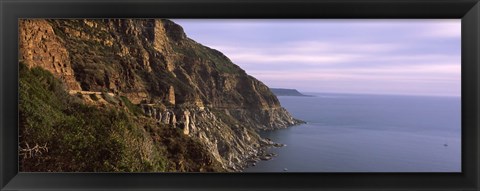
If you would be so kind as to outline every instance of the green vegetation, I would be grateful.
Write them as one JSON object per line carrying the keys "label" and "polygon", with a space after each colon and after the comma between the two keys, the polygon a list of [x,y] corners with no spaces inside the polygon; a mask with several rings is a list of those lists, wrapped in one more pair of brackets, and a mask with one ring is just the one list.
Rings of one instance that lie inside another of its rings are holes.
{"label": "green vegetation", "polygon": [[[242,113],[229,113],[221,109],[215,110],[210,107],[229,108],[239,108],[254,109],[265,106],[259,104],[260,100],[277,103],[275,96],[269,92],[267,87],[246,74],[242,69],[234,64],[220,52],[201,45],[189,39],[179,39],[184,37],[180,26],[171,26],[163,22],[166,38],[152,26],[162,27],[152,20],[90,20],[86,22],[81,19],[52,19],[48,21],[56,34],[45,39],[55,38],[61,44],[50,47],[50,43],[34,48],[33,52],[60,48],[68,51],[68,56],[58,55],[50,55],[55,59],[60,56],[60,61],[66,61],[64,66],[66,70],[50,67],[44,59],[40,64],[26,63],[30,66],[39,65],[60,75],[70,75],[70,66],[73,71],[74,77],[84,91],[69,96],[63,83],[48,71],[38,68],[30,68],[20,65],[20,103],[19,107],[20,123],[20,171],[45,171],[68,172],[75,171],[136,172],[183,171],[224,171],[220,162],[229,161],[223,165],[230,166],[236,164],[249,150],[245,145],[256,141],[253,139],[243,142],[235,138],[235,134],[242,135],[251,128],[250,135],[256,135],[254,124],[270,120],[267,115],[244,118]],[[218,120],[212,121],[208,120],[210,116],[196,115],[197,103],[211,108]],[[190,129],[188,136],[183,133],[184,119],[184,110],[194,108],[189,122],[197,127]],[[164,118],[160,120],[144,115],[141,107],[132,103],[129,98],[135,103],[139,102],[155,109],[156,117],[160,115]],[[171,116],[172,112],[176,115],[177,125],[166,124],[166,111]],[[230,140],[217,149],[222,151],[220,157],[211,141],[219,141]],[[171,104],[172,100],[171,91],[175,94],[175,104]],[[31,33],[32,38],[39,38],[36,33]],[[205,136],[201,133],[212,133],[212,136]],[[216,128],[206,128],[207,124]]]}
{"label": "green vegetation", "polygon": [[[110,107],[104,108],[98,108],[94,106],[85,105],[79,97],[69,95],[65,90],[64,85],[49,72],[40,68],[27,68],[24,64],[20,64],[20,85],[19,89],[20,103],[19,108],[20,120],[20,170],[26,172],[148,172],[179,171],[212,171],[221,172],[225,170],[212,157],[199,141],[186,136],[177,128],[173,128],[167,125],[158,125],[146,118],[134,119],[132,115],[123,110]],[[120,97],[120,100],[105,93],[103,95],[106,100],[113,103],[121,101],[126,105],[129,111],[137,115],[142,113],[141,109],[132,103],[125,97]]]}
{"label": "green vegetation", "polygon": [[108,103],[113,104],[119,104],[119,100],[118,100],[109,94],[105,91],[103,91],[101,95],[102,95],[102,96]]}
{"label": "green vegetation", "polygon": [[[76,71],[84,71],[76,77],[80,80],[82,88],[87,89],[97,86],[105,86],[105,76],[107,76],[115,71],[115,67],[122,61],[116,53],[120,52],[118,45],[108,46],[102,43],[108,40],[115,40],[112,35],[105,31],[96,29],[89,27],[81,20],[64,20],[54,19],[52,20],[48,20],[57,36],[64,42],[67,49],[73,62],[72,67]],[[94,22],[101,27],[106,27],[100,22]],[[76,31],[81,36],[75,36],[72,31]],[[68,33],[67,29],[71,30]]]}
{"label": "green vegetation", "polygon": [[202,46],[198,48],[200,56],[201,57],[205,59],[211,60],[213,63],[215,68],[221,73],[238,74],[238,72],[243,71],[241,68],[230,62],[230,60],[222,53],[214,49],[199,45]]}
{"label": "green vegetation", "polygon": [[[20,63],[20,103],[19,107],[20,121],[20,148],[25,149],[32,148],[37,145],[44,146],[49,149],[36,150],[41,152],[20,151],[21,156],[26,155],[20,159],[22,171],[88,171],[92,172],[99,171],[122,171],[126,172],[137,171],[163,171],[167,170],[168,161],[162,152],[163,148],[156,146],[143,128],[138,128],[139,124],[133,121],[125,112],[112,109],[102,109],[85,105],[76,97],[68,95],[60,81],[47,71],[39,68],[30,69]],[[36,153],[32,156],[28,153]]]}
{"label": "green vegetation", "polygon": [[132,103],[131,102],[127,97],[123,96],[120,97],[122,101],[131,113],[132,113],[137,116],[142,114],[143,113],[140,107]]}
{"label": "green vegetation", "polygon": [[211,157],[209,153],[199,140],[193,139],[184,135],[180,128],[173,128],[167,125],[160,125],[155,127],[148,125],[144,127],[150,134],[157,143],[167,146],[165,148],[169,160],[168,171],[179,171],[186,172],[184,171],[203,172],[225,172],[225,171],[218,162]]}
{"label": "green vegetation", "polygon": [[[197,44],[193,47],[186,47],[179,45],[172,44],[174,51],[183,55],[187,58],[200,58],[203,60],[207,60],[211,61],[212,67],[216,69],[218,72],[223,73],[235,74],[242,70],[241,68],[231,63],[229,59],[222,53],[214,49],[209,48],[202,45]],[[175,63],[181,66],[185,65],[185,63]]]}

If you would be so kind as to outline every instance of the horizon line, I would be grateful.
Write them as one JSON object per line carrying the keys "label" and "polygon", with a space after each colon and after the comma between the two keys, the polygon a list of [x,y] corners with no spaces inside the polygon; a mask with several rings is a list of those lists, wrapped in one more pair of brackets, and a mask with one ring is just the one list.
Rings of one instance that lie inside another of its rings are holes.
{"label": "horizon line", "polygon": [[[463,96],[459,95],[451,95],[431,94],[411,94],[403,93],[405,94],[399,93],[380,93],[360,92],[334,92],[326,91],[322,92],[314,91],[304,91],[296,90],[303,94],[304,92],[307,96],[309,93],[320,94],[341,94],[360,95],[369,95],[388,96],[412,96],[431,97],[445,97],[460,98]],[[293,89],[291,88],[283,88],[286,89]]]}

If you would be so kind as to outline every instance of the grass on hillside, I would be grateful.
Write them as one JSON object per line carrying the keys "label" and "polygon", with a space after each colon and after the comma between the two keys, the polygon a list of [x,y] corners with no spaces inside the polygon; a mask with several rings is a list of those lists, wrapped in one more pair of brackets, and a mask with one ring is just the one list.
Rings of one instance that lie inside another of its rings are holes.
{"label": "grass on hillside", "polygon": [[19,97],[19,125],[20,171],[27,172],[153,172],[176,171],[192,171],[196,172],[213,171],[221,172],[225,170],[212,157],[199,141],[184,135],[180,130],[164,124],[160,125],[151,122],[145,117],[135,118],[131,115],[143,112],[125,97],[119,98],[127,107],[131,113],[118,108],[100,108],[85,104],[79,97],[68,95],[63,84],[49,72],[40,68],[29,68],[20,62]]}
{"label": "grass on hillside", "polygon": [[27,68],[24,64],[20,64],[20,76],[19,89],[20,103],[19,107],[20,121],[20,139],[19,146],[23,149],[32,148],[37,145],[48,148],[36,152],[20,151],[20,171],[87,171],[91,172],[106,171],[110,172],[115,171],[131,172],[136,171],[166,171],[168,159],[161,152],[161,148],[153,144],[147,133],[134,122],[130,118],[126,112],[113,109],[102,109],[83,104],[80,99],[69,95],[64,89],[63,84],[50,73],[40,68]]}

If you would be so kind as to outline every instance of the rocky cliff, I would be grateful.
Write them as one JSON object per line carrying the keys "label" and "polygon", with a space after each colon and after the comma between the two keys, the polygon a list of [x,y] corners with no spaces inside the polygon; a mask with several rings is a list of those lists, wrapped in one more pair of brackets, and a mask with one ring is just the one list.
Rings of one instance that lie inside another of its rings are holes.
{"label": "rocky cliff", "polygon": [[[246,161],[259,155],[262,146],[271,144],[259,137],[256,131],[260,129],[265,130],[288,127],[301,122],[292,117],[280,104],[276,97],[266,85],[249,75],[220,52],[202,45],[187,37],[181,26],[164,19],[78,19],[72,20],[54,19],[50,20],[31,19],[20,21],[19,41],[20,61],[30,68],[39,67],[48,71],[63,82],[65,89],[73,96],[80,97],[85,104],[103,108],[111,108],[127,111],[135,120],[159,127],[179,129],[185,136],[197,142],[226,170],[240,170],[246,165]],[[168,144],[159,140],[158,144]]]}

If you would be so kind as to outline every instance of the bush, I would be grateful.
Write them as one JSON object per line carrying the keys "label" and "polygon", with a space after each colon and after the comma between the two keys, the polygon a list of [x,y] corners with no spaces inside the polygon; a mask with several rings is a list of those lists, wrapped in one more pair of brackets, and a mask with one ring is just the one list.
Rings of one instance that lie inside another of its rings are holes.
{"label": "bush", "polygon": [[20,158],[20,171],[37,171],[46,172],[50,171],[97,172],[108,172],[119,171],[123,172],[156,171],[165,171],[167,167],[167,160],[159,146],[146,146],[144,144],[152,141],[142,128],[138,128],[138,124],[130,119],[127,113],[111,109],[102,109],[91,106],[85,105],[78,99],[68,94],[60,81],[47,71],[39,68],[29,69],[20,63],[19,95],[20,99],[19,111],[20,119],[20,147],[24,148],[36,145],[44,145],[48,146],[48,151],[34,156]]}
{"label": "bush", "polygon": [[112,104],[119,104],[119,101],[115,98],[106,92],[102,92],[102,97],[108,102]]}
{"label": "bush", "polygon": [[143,114],[143,113],[140,107],[132,103],[127,97],[123,96],[120,97],[122,101],[130,112],[137,116],[141,114]]}

